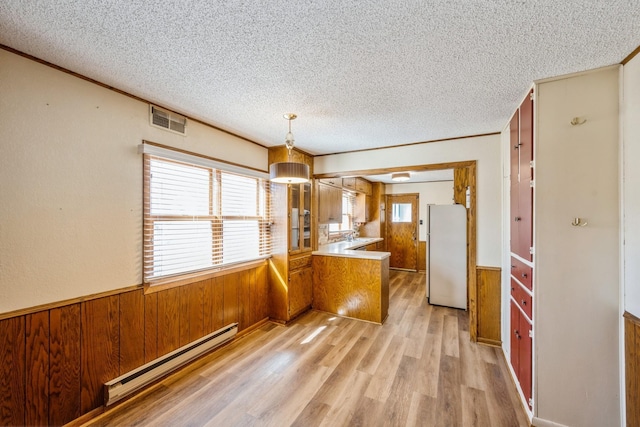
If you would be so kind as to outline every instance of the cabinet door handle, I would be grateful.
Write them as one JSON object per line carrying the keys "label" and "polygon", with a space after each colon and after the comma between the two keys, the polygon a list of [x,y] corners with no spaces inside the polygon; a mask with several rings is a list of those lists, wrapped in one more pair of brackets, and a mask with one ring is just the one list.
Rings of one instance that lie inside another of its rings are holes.
{"label": "cabinet door handle", "polygon": [[527,273],[522,273],[522,277],[525,278],[527,278]]}
{"label": "cabinet door handle", "polygon": [[521,221],[521,217],[515,217],[515,219],[514,219],[516,222]]}
{"label": "cabinet door handle", "polygon": [[521,301],[523,306],[526,306],[527,305],[526,300],[523,300]]}

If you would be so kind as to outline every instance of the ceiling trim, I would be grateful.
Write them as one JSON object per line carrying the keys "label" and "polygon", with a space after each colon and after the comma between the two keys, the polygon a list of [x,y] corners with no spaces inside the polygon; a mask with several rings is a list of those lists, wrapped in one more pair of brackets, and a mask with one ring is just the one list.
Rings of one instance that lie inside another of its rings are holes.
{"label": "ceiling trim", "polygon": [[370,175],[378,175],[399,172],[426,171],[448,169],[462,168],[474,165],[476,161],[472,160],[468,161],[452,162],[433,164],[429,164],[405,166],[386,168],[360,170],[344,171],[334,173],[314,174],[313,178],[318,179]]}
{"label": "ceiling trim", "polygon": [[2,49],[41,64],[71,75],[86,81],[147,104],[152,104],[156,106],[184,116],[190,120],[248,142],[254,144],[263,148],[268,149],[268,147],[262,144],[232,132],[195,118],[184,113],[165,106],[159,103],[150,101],[117,88],[65,68],[12,48],[3,44],[0,44],[0,49]]}
{"label": "ceiling trim", "polygon": [[624,58],[621,62],[622,65],[626,65],[629,62],[637,55],[640,53],[640,46],[638,46],[635,50],[631,52],[628,56]]}
{"label": "ceiling trim", "polygon": [[481,137],[488,136],[498,135],[502,132],[491,132],[489,133],[477,134],[454,137],[439,139],[416,142],[372,148],[363,149],[332,153],[315,155],[314,157],[320,157],[336,155],[345,154],[365,152],[371,151],[382,150],[392,148],[397,148],[410,146],[430,143],[441,142],[471,138]]}

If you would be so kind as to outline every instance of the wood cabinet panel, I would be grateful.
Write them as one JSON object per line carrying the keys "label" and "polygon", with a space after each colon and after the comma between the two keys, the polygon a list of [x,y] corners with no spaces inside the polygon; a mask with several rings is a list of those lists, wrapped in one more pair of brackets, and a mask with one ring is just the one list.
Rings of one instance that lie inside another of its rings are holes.
{"label": "wood cabinet panel", "polygon": [[322,184],[318,186],[318,224],[338,223],[342,222],[342,189]]}
{"label": "wood cabinet panel", "polygon": [[313,308],[349,317],[381,323],[386,319],[388,312],[389,287],[388,280],[389,257],[381,260],[327,256],[314,256],[312,261],[313,267]]}
{"label": "wood cabinet panel", "polygon": [[356,178],[354,177],[351,177],[347,178],[342,178],[342,187],[348,189],[355,191],[356,189]]}
{"label": "wood cabinet panel", "polygon": [[0,377],[0,425],[25,425],[25,376],[26,372],[25,365],[25,315],[0,321],[0,340],[3,344],[0,348],[0,366],[2,370]]}
{"label": "wood cabinet panel", "polygon": [[26,315],[26,382],[25,423],[28,425],[48,425],[49,407],[48,395],[49,393],[49,315],[48,310]]}
{"label": "wood cabinet panel", "polygon": [[354,209],[354,222],[365,223],[370,221],[370,214],[371,196],[364,194],[357,194],[356,197]]}
{"label": "wood cabinet panel", "polygon": [[371,183],[367,180],[363,178],[357,177],[355,180],[355,188],[357,192],[362,193],[366,195],[371,196],[372,192],[372,187]]}
{"label": "wood cabinet panel", "polygon": [[312,267],[307,267],[290,272],[290,316],[293,317],[311,306],[312,300]]}
{"label": "wood cabinet panel", "polygon": [[120,325],[119,330],[120,338],[119,336],[120,348],[119,375],[126,373],[145,363],[145,319],[144,298],[143,289],[120,294],[119,309],[119,319]]}
{"label": "wood cabinet panel", "polygon": [[119,295],[81,302],[81,320],[82,324],[81,347],[81,410],[83,414],[103,405],[104,399],[103,384],[108,381],[119,376],[120,347],[119,334]]}
{"label": "wood cabinet panel", "polygon": [[50,355],[49,378],[49,424],[60,425],[68,423],[81,415],[81,380],[80,376],[81,356],[81,328],[80,303],[50,310],[49,314],[50,320]]}

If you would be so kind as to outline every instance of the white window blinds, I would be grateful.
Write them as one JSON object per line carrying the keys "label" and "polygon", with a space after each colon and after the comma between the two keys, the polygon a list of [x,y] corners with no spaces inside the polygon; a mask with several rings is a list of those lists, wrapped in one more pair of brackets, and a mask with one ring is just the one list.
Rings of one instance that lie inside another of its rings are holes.
{"label": "white window blinds", "polygon": [[144,279],[146,283],[172,276],[206,270],[223,268],[230,265],[269,257],[271,252],[269,193],[268,180],[258,177],[244,175],[198,164],[175,160],[149,154],[144,154]]}

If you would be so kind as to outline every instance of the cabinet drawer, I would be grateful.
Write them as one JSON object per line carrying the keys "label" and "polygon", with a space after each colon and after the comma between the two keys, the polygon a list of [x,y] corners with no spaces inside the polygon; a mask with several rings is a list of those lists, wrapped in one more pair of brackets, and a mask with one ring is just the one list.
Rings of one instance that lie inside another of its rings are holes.
{"label": "cabinet drawer", "polygon": [[532,290],[532,268],[519,260],[511,256],[511,275],[519,281],[529,289]]}
{"label": "cabinet drawer", "polygon": [[532,298],[530,294],[518,283],[512,278],[511,281],[511,294],[513,298],[516,302],[522,309],[527,315],[532,320]]}
{"label": "cabinet drawer", "polygon": [[311,267],[312,258],[309,254],[309,256],[305,256],[296,258],[293,258],[289,260],[289,270],[293,270],[306,267]]}

